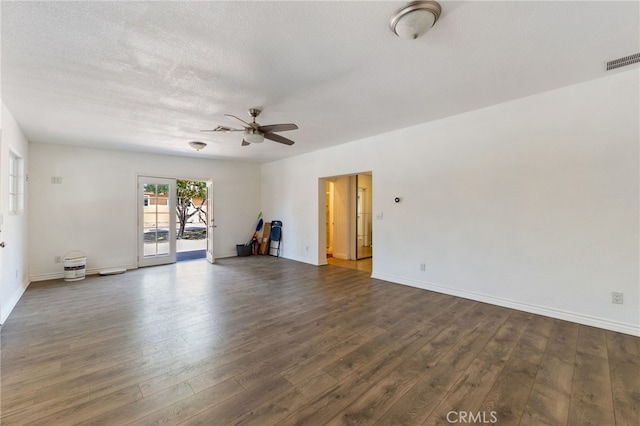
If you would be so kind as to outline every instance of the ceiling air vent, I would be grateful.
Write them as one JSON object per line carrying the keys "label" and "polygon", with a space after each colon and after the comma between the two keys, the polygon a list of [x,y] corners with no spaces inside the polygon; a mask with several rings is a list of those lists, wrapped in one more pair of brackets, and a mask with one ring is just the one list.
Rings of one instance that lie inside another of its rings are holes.
{"label": "ceiling air vent", "polygon": [[607,66],[606,71],[610,70],[640,62],[640,53],[639,53],[621,58],[607,62]]}

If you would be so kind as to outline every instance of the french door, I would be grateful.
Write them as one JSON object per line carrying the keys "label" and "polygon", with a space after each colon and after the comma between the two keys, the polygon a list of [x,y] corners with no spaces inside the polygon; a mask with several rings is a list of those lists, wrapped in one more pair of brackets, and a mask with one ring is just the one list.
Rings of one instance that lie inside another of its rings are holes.
{"label": "french door", "polygon": [[172,263],[176,263],[176,180],[172,179],[138,176],[138,204],[139,208],[138,231],[139,241],[138,266],[141,267]]}
{"label": "french door", "polygon": [[207,232],[206,237],[207,241],[206,256],[207,261],[211,263],[215,263],[215,259],[213,249],[213,239],[215,223],[214,218],[213,193],[213,184],[211,180],[209,180],[206,187],[207,189],[206,193],[207,199]]}

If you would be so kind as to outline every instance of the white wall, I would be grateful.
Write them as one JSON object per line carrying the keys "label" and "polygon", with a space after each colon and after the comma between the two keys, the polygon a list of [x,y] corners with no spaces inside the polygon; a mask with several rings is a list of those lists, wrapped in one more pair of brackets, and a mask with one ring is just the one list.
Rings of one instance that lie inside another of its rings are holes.
{"label": "white wall", "polygon": [[[30,143],[29,183],[30,187],[30,274],[32,281],[63,276],[63,265],[54,263],[55,256],[63,256],[72,249],[86,252],[88,273],[111,267],[134,268],[137,264],[137,204],[136,175],[202,180],[213,179],[215,228],[214,253],[216,257],[236,256],[235,244],[244,242],[255,227],[255,218],[260,210],[260,165],[253,164],[83,148],[59,145]],[[62,184],[51,184],[51,176],[62,176]]]}
{"label": "white wall", "polygon": [[[27,214],[30,207],[26,199],[23,212],[16,214],[8,212],[8,178],[9,152],[12,151],[22,159],[25,170],[28,166],[28,143],[8,109],[2,104],[1,120],[0,155],[0,214],[3,222],[1,227],[0,240],[5,243],[5,248],[0,248],[0,324],[4,322],[28,286],[27,229]],[[28,195],[28,183],[25,187],[25,199]]]}
{"label": "white wall", "polygon": [[[263,165],[262,170],[263,210],[267,216],[282,218],[287,242],[283,248],[283,256],[319,265],[318,242],[323,231],[324,194],[318,178],[369,171],[373,172],[374,220],[373,277],[633,334],[640,335],[639,246],[639,183],[640,72],[636,68],[599,79],[316,152]],[[611,304],[611,291],[624,292],[624,305]],[[420,272],[419,263],[426,263],[426,272]],[[403,200],[397,204],[392,200],[398,195]]]}

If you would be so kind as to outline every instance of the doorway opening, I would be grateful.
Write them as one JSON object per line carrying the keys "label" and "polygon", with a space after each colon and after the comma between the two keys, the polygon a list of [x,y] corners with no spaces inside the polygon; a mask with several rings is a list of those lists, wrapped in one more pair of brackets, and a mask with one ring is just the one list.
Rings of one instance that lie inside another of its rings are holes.
{"label": "doorway opening", "polygon": [[372,272],[373,244],[372,199],[373,189],[371,172],[351,175],[322,178],[320,188],[324,202],[323,216],[320,221],[321,233],[321,253],[320,262]]}
{"label": "doorway opening", "polygon": [[176,261],[180,261],[206,258],[207,252],[207,225],[208,221],[207,200],[207,182],[202,181],[182,180],[176,180]]}

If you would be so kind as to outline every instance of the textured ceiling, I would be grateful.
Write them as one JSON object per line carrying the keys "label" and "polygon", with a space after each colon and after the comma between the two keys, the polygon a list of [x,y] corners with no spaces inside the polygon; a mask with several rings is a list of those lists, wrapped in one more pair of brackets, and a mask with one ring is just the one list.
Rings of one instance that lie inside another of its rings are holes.
{"label": "textured ceiling", "polygon": [[[263,162],[308,152],[603,76],[606,61],[640,52],[640,11],[638,2],[517,2],[441,2],[443,13],[431,32],[416,40],[400,40],[388,28],[389,17],[405,2],[53,2],[2,2],[2,99],[31,142],[69,144],[191,156]],[[247,108],[262,107],[261,124],[295,122],[300,129],[282,134],[297,142],[290,147],[271,142],[241,148],[240,133],[218,134],[199,132],[219,125],[236,125],[223,114],[234,114],[248,121]],[[200,139],[209,145],[197,154],[186,142]]]}

